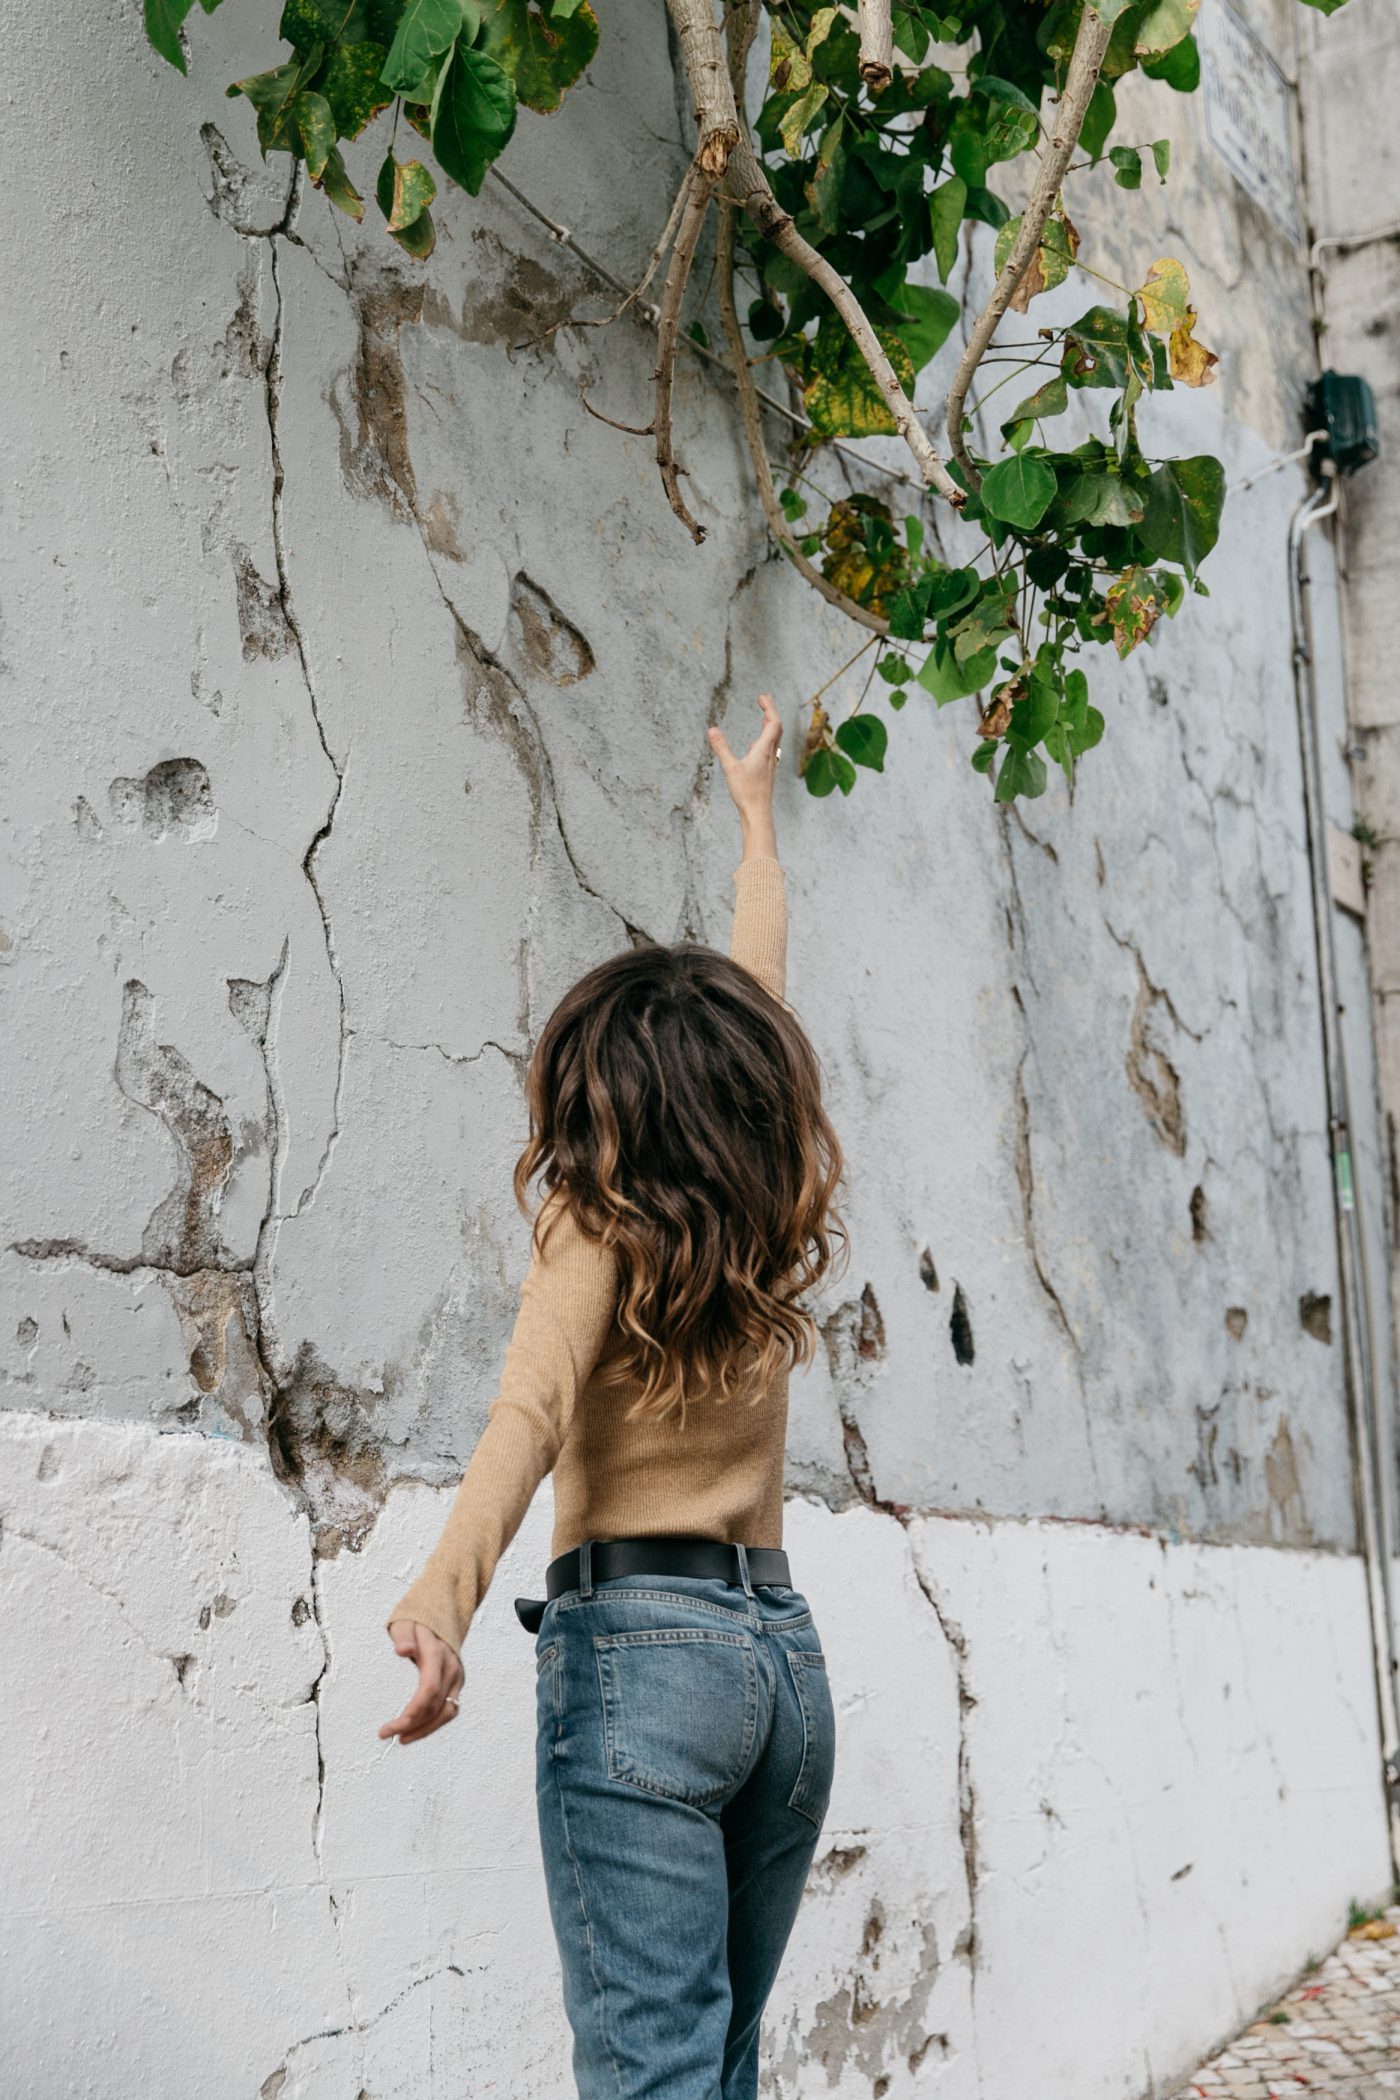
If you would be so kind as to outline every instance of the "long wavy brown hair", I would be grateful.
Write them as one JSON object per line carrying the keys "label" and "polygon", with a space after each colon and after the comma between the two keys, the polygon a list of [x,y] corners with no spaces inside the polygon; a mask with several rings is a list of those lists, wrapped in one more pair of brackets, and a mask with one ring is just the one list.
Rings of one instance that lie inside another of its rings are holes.
{"label": "long wavy brown hair", "polygon": [[815,1329],[801,1297],[824,1277],[845,1240],[835,1202],[843,1168],[839,1143],[822,1104],[820,1063],[796,1017],[743,967],[704,946],[655,946],[625,952],[589,972],[556,1006],[533,1053],[526,1084],[531,1136],[515,1168],[515,1190],[523,1209],[536,1179],[544,1193],[535,1232],[542,1243],[563,1206],[583,1230],[613,1250],[619,1271],[618,1336],[598,1370],[610,1383],[639,1378],[642,1390],[629,1413],[658,1417],[706,1395],[723,1401],[751,1385],[755,1398],[775,1373],[811,1358]]}

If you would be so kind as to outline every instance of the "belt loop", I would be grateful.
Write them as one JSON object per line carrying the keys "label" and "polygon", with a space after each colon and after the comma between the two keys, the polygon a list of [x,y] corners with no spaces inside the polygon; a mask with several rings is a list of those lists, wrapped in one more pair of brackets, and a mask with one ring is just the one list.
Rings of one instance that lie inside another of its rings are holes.
{"label": "belt loop", "polygon": [[740,1578],[744,1591],[750,1600],[754,1600],[754,1591],[750,1573],[746,1548],[743,1543],[735,1542],[735,1551],[737,1556]]}
{"label": "belt loop", "polygon": [[592,1539],[584,1539],[579,1548],[579,1593],[582,1599],[590,1599],[593,1593],[592,1554]]}

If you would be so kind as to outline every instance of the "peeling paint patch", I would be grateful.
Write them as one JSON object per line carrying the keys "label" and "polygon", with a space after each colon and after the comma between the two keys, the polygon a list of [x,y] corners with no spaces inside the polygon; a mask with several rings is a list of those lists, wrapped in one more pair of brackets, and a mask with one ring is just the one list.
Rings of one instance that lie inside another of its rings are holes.
{"label": "peeling paint patch", "polygon": [[288,654],[295,646],[279,587],[269,583],[260,575],[247,549],[237,546],[232,553],[238,614],[244,662],[251,662],[260,657],[274,661]]}
{"label": "peeling paint patch", "polygon": [[126,827],[139,830],[146,839],[158,842],[172,836],[188,842],[211,839],[217,831],[218,817],[208,772],[201,762],[188,756],[161,761],[140,778],[117,778],[109,785],[108,798],[114,820]]}
{"label": "peeling paint patch", "polygon": [[975,1345],[969,1307],[961,1285],[956,1284],[950,1322],[950,1335],[955,1359],[960,1366],[971,1366],[975,1360]]}
{"label": "peeling paint patch", "polygon": [[1186,1138],[1179,1073],[1158,1043],[1150,1035],[1155,1010],[1159,1008],[1176,1018],[1167,995],[1151,983],[1140,956],[1136,956],[1139,988],[1132,1016],[1125,1065],[1128,1079],[1160,1141],[1178,1157],[1185,1156]]}
{"label": "peeling paint patch", "polygon": [[588,677],[595,668],[594,652],[588,641],[543,588],[521,572],[515,577],[511,593],[511,614],[517,643],[527,668],[560,688],[570,686]]}
{"label": "peeling paint patch", "polygon": [[1302,1329],[1314,1339],[1329,1346],[1333,1339],[1331,1319],[1332,1303],[1330,1294],[1311,1292],[1303,1293],[1299,1301],[1299,1319]]}

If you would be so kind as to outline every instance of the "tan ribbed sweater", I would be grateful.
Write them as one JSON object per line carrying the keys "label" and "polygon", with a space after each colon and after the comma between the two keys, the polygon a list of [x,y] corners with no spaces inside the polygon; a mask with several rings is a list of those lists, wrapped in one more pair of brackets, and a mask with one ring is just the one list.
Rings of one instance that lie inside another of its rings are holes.
{"label": "tan ribbed sweater", "polygon": [[[553,1470],[555,1486],[554,1556],[585,1540],[681,1533],[772,1548],[781,1545],[788,1377],[782,1374],[757,1393],[689,1405],[681,1418],[627,1420],[641,1382],[605,1383],[593,1374],[615,1345],[615,1259],[564,1213],[532,1255],[498,1391],[439,1540],[422,1573],[389,1617],[423,1624],[458,1651],[501,1555],[515,1535],[543,1476]],[[738,868],[730,954],[778,999],[785,994],[786,910],[782,869],[774,859],[754,858]]]}

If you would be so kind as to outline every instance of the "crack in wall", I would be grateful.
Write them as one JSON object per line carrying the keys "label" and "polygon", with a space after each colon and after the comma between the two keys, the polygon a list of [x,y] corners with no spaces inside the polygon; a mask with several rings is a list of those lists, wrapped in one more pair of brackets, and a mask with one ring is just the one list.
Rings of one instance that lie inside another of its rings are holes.
{"label": "crack in wall", "polygon": [[905,1533],[911,1567],[920,1591],[933,1612],[939,1631],[956,1664],[959,1708],[958,1779],[960,1840],[968,1892],[969,1924],[952,1951],[966,1959],[975,1979],[977,1956],[978,1854],[975,1789],[972,1778],[967,1722],[976,1704],[968,1678],[968,1644],[962,1629],[949,1617],[921,1564],[912,1525],[921,1512],[879,1494],[856,1405],[857,1393],[868,1390],[886,1356],[885,1326],[872,1284],[866,1283],[859,1299],[839,1307],[821,1326],[836,1390],[847,1466],[856,1496],[870,1510],[893,1519]]}
{"label": "crack in wall", "polygon": [[344,787],[345,770],[332,751],[322,717],[305,639],[293,604],[286,543],[284,505],[286,475],[280,440],[282,355],[285,332],[285,299],[278,266],[276,236],[288,231],[300,195],[299,184],[294,182],[283,223],[269,235],[270,274],[275,296],[274,317],[264,375],[266,413],[272,470],[271,523],[279,604],[293,642],[320,747],[336,781],[324,819],[308,843],[301,865],[321,920],[328,964],[336,989],[338,1013],[338,1050],[331,1123],[313,1178],[299,1196],[290,1216],[299,1217],[313,1203],[329,1166],[340,1131],[340,1117],[346,1060],[346,990],[327,905],[316,871],[317,856],[331,833]]}
{"label": "crack in wall", "polygon": [[[360,2038],[371,2031],[416,1992],[447,1974],[464,1979],[467,1973],[458,1962],[444,1960],[411,1981],[364,2020],[353,2017],[341,2026],[321,2028],[301,2037],[287,2048],[282,2063],[264,2079],[258,2090],[260,2100],[278,2100],[291,2073],[292,2058],[319,2042],[349,2037]],[[355,2068],[358,2075],[363,2066],[357,2055]],[[358,2100],[369,2100],[362,2092]],[[353,2000],[350,2007],[353,2016]]]}

